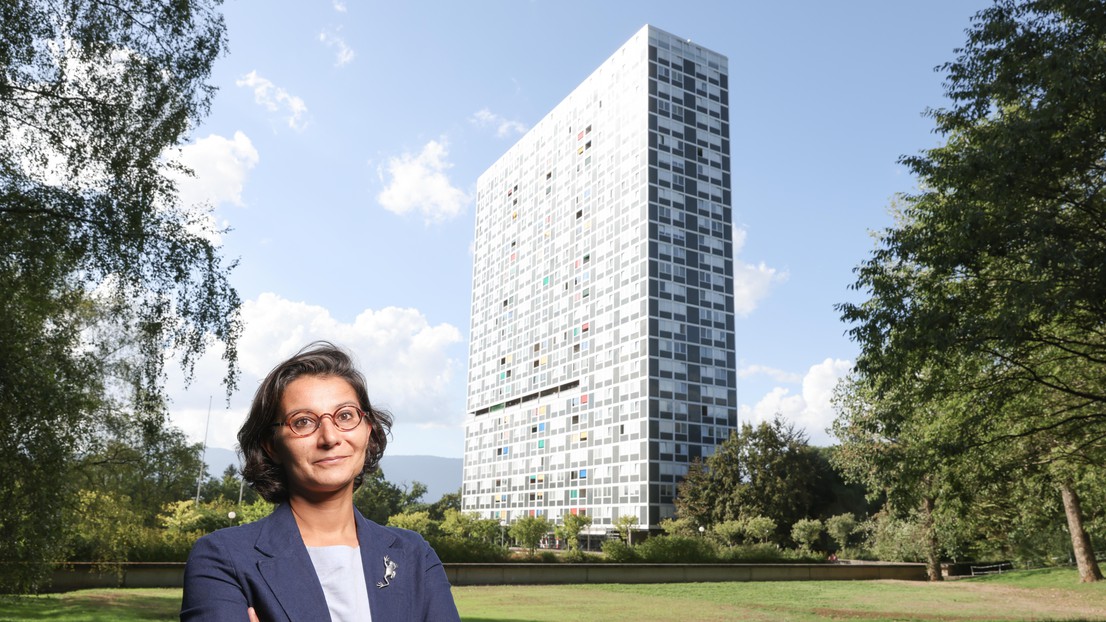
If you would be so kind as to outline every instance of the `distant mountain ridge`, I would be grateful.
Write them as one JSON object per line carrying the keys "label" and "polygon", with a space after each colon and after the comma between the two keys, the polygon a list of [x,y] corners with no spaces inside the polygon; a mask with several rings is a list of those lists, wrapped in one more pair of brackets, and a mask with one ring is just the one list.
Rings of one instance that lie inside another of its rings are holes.
{"label": "distant mountain ridge", "polygon": [[[463,459],[424,455],[384,455],[380,465],[386,480],[398,486],[408,487],[416,481],[427,485],[427,492],[422,501],[433,504],[445,494],[456,492],[461,488]],[[236,452],[225,448],[207,447],[205,458],[209,477],[221,477],[227,467],[240,465]]]}

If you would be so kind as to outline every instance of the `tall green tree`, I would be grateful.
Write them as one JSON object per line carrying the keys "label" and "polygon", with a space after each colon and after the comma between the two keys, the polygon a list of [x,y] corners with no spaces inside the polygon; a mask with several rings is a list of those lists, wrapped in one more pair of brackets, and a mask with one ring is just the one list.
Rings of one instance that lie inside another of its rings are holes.
{"label": "tall green tree", "polygon": [[973,447],[998,447],[1018,455],[1023,463],[1046,463],[1062,500],[1082,581],[1102,579],[1083,524],[1076,464],[1087,461],[1101,463],[1106,449],[1106,231],[1106,57],[1106,4],[1101,0],[999,0],[976,15],[955,61],[945,64],[947,107],[929,111],[946,144],[902,160],[919,179],[921,191],[902,198],[902,215],[896,226],[884,232],[873,255],[858,268],[855,288],[869,295],[863,303],[842,305],[843,318],[854,325],[849,333],[862,348],[856,366],[878,396],[900,381],[968,361],[975,369],[957,385],[961,402],[980,401],[980,408],[963,408],[948,421],[948,436],[974,432]]}
{"label": "tall green tree", "polygon": [[509,528],[509,536],[528,551],[528,556],[532,559],[541,540],[548,533],[553,530],[553,525],[543,516],[525,516],[516,520]]}
{"label": "tall green tree", "polygon": [[365,475],[362,484],[354,494],[354,504],[365,517],[383,525],[388,523],[390,517],[397,514],[425,510],[427,506],[420,501],[428,488],[420,482],[414,482],[410,488],[401,487],[385,479],[382,469],[378,469],[372,473]]}
{"label": "tall green tree", "polygon": [[216,340],[227,362],[227,385],[234,385],[239,299],[226,278],[230,269],[214,243],[207,211],[180,203],[170,172],[189,173],[172,164],[172,151],[207,112],[214,90],[207,82],[214,60],[225,50],[225,27],[216,0],[184,1],[8,0],[0,4],[0,235],[0,393],[0,471],[0,563],[0,581],[0,587],[17,591],[36,590],[65,538],[64,509],[78,501],[69,474],[93,420],[102,410],[123,404],[151,425],[164,425],[163,370],[168,352],[175,351],[188,377],[198,356]]}
{"label": "tall green tree", "polygon": [[800,519],[817,514],[819,496],[826,486],[827,465],[815,449],[809,445],[804,433],[779,418],[756,425],[744,424],[727,439],[700,467],[694,465],[679,487],[676,502],[678,516],[706,527],[722,522],[760,515],[772,518],[783,530]]}

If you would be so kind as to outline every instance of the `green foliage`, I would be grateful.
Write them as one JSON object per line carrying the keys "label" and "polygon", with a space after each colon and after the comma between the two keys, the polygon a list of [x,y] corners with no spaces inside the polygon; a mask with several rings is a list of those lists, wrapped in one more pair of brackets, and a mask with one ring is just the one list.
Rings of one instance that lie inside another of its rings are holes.
{"label": "green foliage", "polygon": [[868,533],[868,548],[877,560],[897,562],[924,562],[927,555],[924,543],[927,537],[924,528],[917,521],[897,518],[881,512],[863,527]]}
{"label": "green foliage", "polygon": [[354,493],[354,504],[365,517],[379,524],[387,524],[389,517],[402,512],[424,510],[429,511],[427,507],[421,503],[421,497],[426,493],[426,486],[418,482],[411,485],[410,489],[402,488],[386,480],[383,471],[379,468],[372,473],[365,475],[362,484]]}
{"label": "green foliage", "polygon": [[774,563],[786,561],[796,561],[792,553],[773,544],[759,543],[734,546],[725,546],[717,549],[718,561],[734,563]]}
{"label": "green foliage", "polygon": [[461,493],[459,489],[458,491],[444,494],[438,501],[430,505],[428,509],[431,518],[435,520],[441,521],[445,519],[446,513],[450,510],[461,511]]}
{"label": "green foliage", "polygon": [[678,516],[696,525],[707,526],[752,515],[767,516],[783,526],[804,517],[816,514],[834,500],[825,497],[824,492],[833,476],[832,470],[822,454],[808,445],[805,434],[778,417],[771,422],[765,422],[758,425],[744,424],[723,443],[701,466],[692,465],[687,476],[679,486],[676,504]]}
{"label": "green foliage", "polygon": [[716,524],[711,527],[711,533],[720,544],[726,546],[739,544],[744,539],[746,531],[745,521],[741,520],[728,520]]}
{"label": "green foliage", "polygon": [[237,515],[237,523],[242,524],[253,522],[271,514],[276,505],[259,498],[251,503],[241,505],[235,508]]}
{"label": "green foliage", "polygon": [[643,562],[658,563],[710,563],[718,560],[714,550],[706,539],[699,537],[676,535],[662,535],[651,537],[635,547],[637,555]]}
{"label": "green foliage", "polygon": [[662,520],[659,525],[666,534],[672,536],[681,536],[694,537],[699,535],[698,530],[699,525],[690,518],[679,517]]}
{"label": "green foliage", "polygon": [[[84,470],[77,458],[116,450],[99,439],[97,422],[128,410],[141,426],[165,427],[164,363],[171,349],[189,377],[194,363],[210,344],[220,344],[227,367],[228,392],[235,385],[239,298],[227,279],[229,271],[212,239],[214,232],[205,209],[181,204],[169,172],[187,173],[165,159],[206,113],[214,90],[206,82],[214,62],[225,49],[225,28],[215,0],[154,4],[142,0],[50,2],[43,0],[11,0],[0,7],[0,59],[0,230],[0,318],[0,400],[8,414],[0,428],[0,471],[0,589],[36,590],[49,562],[59,559],[68,539],[64,517],[81,503],[77,495]],[[143,516],[152,516],[163,499],[153,487],[126,491],[111,487],[103,492],[129,495]],[[51,407],[52,418],[25,416]]]}
{"label": "green foliage", "polygon": [[426,537],[436,536],[440,531],[438,522],[431,519],[427,511],[417,511],[415,512],[406,512],[393,515],[388,520],[388,525],[405,529],[417,532]]}
{"label": "green foliage", "polygon": [[101,492],[84,490],[78,493],[78,506],[70,519],[74,524],[71,554],[76,559],[105,563],[127,561],[131,552],[142,537],[143,519],[130,508],[130,498]]}
{"label": "green foliage", "polygon": [[857,529],[858,523],[853,515],[849,514],[840,514],[831,517],[825,521],[826,532],[836,544],[839,550],[847,549],[849,542],[849,538]]}
{"label": "green foliage", "polygon": [[555,528],[556,535],[565,542],[570,551],[576,551],[580,549],[579,535],[583,529],[591,525],[592,521],[592,517],[583,515],[567,513],[562,516],[562,524]]}
{"label": "green foliage", "polygon": [[[1067,502],[1064,515],[1084,581],[1101,579],[1079,499],[1094,492],[1081,485],[1082,473],[1106,460],[1106,329],[1106,237],[1100,224],[1106,220],[1106,85],[1106,23],[1101,0],[999,0],[978,14],[956,59],[944,66],[949,106],[929,112],[946,143],[902,160],[919,179],[920,192],[901,197],[897,225],[881,233],[873,255],[858,267],[855,286],[868,299],[839,306],[860,349],[848,408],[838,429],[849,448],[842,460],[859,476],[882,480],[896,516],[914,507],[926,508],[925,521],[952,520],[966,533],[979,529],[968,509],[977,503],[998,504],[988,493],[1016,473],[1015,485],[1038,489],[1045,483]],[[931,528],[926,540],[937,541]]]}
{"label": "green foliage", "polygon": [[[189,444],[182,430],[168,424],[161,415],[144,416],[121,410],[110,409],[101,412],[94,420],[88,448],[77,460],[74,482],[83,489],[111,492],[129,497],[131,509],[143,517],[143,525],[156,527],[156,517],[166,503],[194,497],[196,490],[196,483],[201,467],[199,444]],[[237,495],[237,482],[234,486]]]}
{"label": "green foliage", "polygon": [[509,528],[509,536],[521,546],[527,549],[529,558],[533,558],[537,547],[543,538],[553,529],[553,525],[543,516],[525,516],[516,520]]}
{"label": "green foliage", "polygon": [[500,526],[497,520],[491,519],[483,519],[476,513],[464,513],[455,508],[446,509],[440,527],[442,532],[447,535],[462,539],[472,539],[488,543],[498,543],[500,539]]}
{"label": "green foliage", "polygon": [[801,519],[792,525],[791,532],[792,539],[801,546],[804,551],[812,551],[819,540],[824,530],[824,525],[820,520],[814,519]]}
{"label": "green foliage", "polygon": [[429,542],[441,560],[446,563],[490,563],[507,561],[509,557],[509,551],[498,543],[457,537],[450,535],[427,538]]}
{"label": "green foliage", "polygon": [[771,518],[765,516],[755,515],[747,518],[742,521],[745,533],[749,538],[763,544],[768,543],[777,531],[777,526],[776,521]]}
{"label": "green foliage", "polygon": [[615,527],[619,535],[620,539],[628,544],[632,545],[633,534],[633,530],[638,524],[638,517],[628,514],[622,514],[615,522]]}
{"label": "green foliage", "polygon": [[611,539],[603,542],[601,547],[603,554],[607,561],[614,563],[629,563],[637,560],[638,556],[634,547],[620,539]]}

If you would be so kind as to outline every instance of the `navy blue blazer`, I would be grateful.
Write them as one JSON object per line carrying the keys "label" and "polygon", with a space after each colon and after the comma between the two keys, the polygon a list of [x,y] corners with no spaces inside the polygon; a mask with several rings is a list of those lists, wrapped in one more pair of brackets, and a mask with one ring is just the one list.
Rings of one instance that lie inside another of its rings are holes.
{"label": "navy blue blazer", "polygon": [[[181,620],[247,620],[247,607],[253,607],[261,622],[325,621],[330,619],[324,594],[289,505],[281,504],[267,517],[252,523],[216,531],[198,540],[191,551],[185,572]],[[372,618],[376,622],[416,620],[443,621],[459,620],[444,568],[434,551],[418,533],[402,529],[383,527],[365,518],[355,509],[355,517]],[[386,587],[377,587],[385,578],[385,556],[396,565]]]}

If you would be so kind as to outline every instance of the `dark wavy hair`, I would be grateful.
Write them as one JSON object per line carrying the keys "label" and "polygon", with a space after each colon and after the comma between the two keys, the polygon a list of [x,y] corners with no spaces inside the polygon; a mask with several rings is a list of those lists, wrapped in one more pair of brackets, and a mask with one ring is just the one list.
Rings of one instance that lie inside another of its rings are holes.
{"label": "dark wavy hair", "polygon": [[373,407],[368,397],[364,376],[355,368],[350,356],[343,350],[327,341],[317,341],[306,346],[295,355],[276,366],[264,379],[255,394],[247,419],[238,433],[238,441],[244,464],[242,471],[244,479],[264,500],[274,503],[285,503],[289,497],[287,476],[283,467],[272,460],[264,448],[264,442],[273,438],[277,428],[272,425],[282,420],[281,404],[284,391],[292,381],[304,376],[336,377],[347,381],[357,395],[359,405],[372,427],[364,466],[354,483],[355,489],[361,485],[364,475],[375,471],[384,452],[393,421],[390,413]]}

